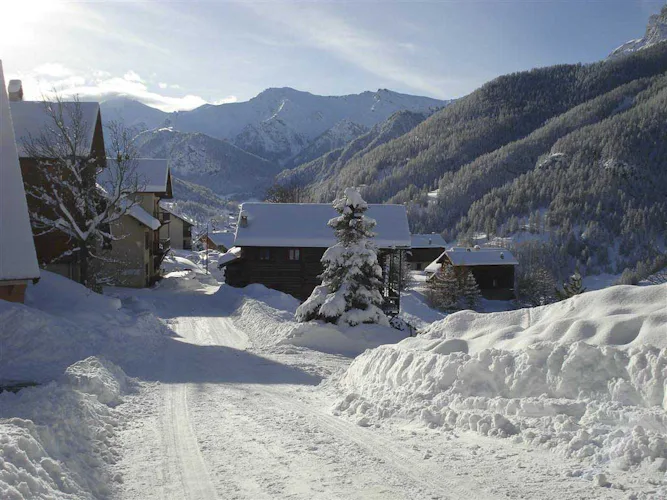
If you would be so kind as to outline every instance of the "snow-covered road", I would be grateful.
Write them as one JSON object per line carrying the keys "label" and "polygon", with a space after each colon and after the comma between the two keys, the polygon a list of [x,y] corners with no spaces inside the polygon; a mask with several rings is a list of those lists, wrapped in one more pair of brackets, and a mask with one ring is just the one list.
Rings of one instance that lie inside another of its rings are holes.
{"label": "snow-covered road", "polygon": [[[125,500],[172,499],[313,499],[536,498],[599,498],[600,490],[566,473],[574,466],[545,451],[530,449],[470,434],[455,434],[420,428],[362,427],[347,418],[333,416],[327,392],[317,387],[321,380],[316,368],[304,370],[304,362],[312,367],[335,364],[345,366],[349,360],[301,349],[290,355],[256,349],[247,334],[239,330],[213,299],[212,287],[175,295],[154,291],[156,311],[178,336],[170,339],[164,352],[154,354],[163,358],[162,371],[143,383],[140,392],[128,398],[125,410],[133,414],[121,436],[125,458],[116,466],[124,479],[118,495]],[[622,491],[605,490],[605,498],[622,498]]]}

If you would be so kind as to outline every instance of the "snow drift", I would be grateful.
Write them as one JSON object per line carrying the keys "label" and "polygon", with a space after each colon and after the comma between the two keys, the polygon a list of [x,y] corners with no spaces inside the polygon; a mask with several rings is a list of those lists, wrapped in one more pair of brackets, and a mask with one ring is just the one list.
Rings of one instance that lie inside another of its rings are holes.
{"label": "snow drift", "polygon": [[320,321],[312,321],[305,323],[299,323],[294,320],[294,314],[300,302],[290,295],[256,284],[240,289],[233,288],[223,284],[215,294],[231,316],[235,324],[250,337],[255,347],[264,349],[282,345],[293,345],[329,353],[355,356],[366,350],[383,344],[399,342],[408,334],[385,326],[364,324],[353,327],[342,327]]}
{"label": "snow drift", "polygon": [[38,284],[29,286],[26,296],[26,305],[0,301],[0,344],[2,351],[2,361],[0,365],[0,381],[21,381],[44,382],[57,378],[66,367],[86,357],[101,354],[128,370],[143,369],[147,363],[146,352],[153,352],[171,333],[163,323],[150,313],[130,314],[123,310],[119,299],[97,294],[74,282],[55,274],[44,271]]}
{"label": "snow drift", "polygon": [[130,382],[121,369],[104,359],[92,357],[80,361],[69,367],[60,380],[41,387],[23,389],[16,394],[9,392],[0,393],[0,497],[9,500],[40,499],[105,498],[111,493],[114,482],[123,479],[111,474],[109,466],[118,459],[113,444],[116,431],[124,420],[123,413],[108,406],[121,402]]}
{"label": "snow drift", "polygon": [[493,347],[500,349],[519,349],[541,341],[565,343],[580,341],[595,345],[630,345],[637,346],[646,344],[667,348],[667,284],[647,287],[617,286],[582,294],[567,300],[546,306],[489,314],[481,314],[470,311],[464,311],[450,315],[441,321],[433,323],[415,342],[415,349],[426,350],[436,348],[434,341],[457,338],[465,340],[471,352]]}
{"label": "snow drift", "polygon": [[647,465],[664,472],[667,453],[667,347],[666,286],[620,287],[585,294],[557,304],[534,309],[482,315],[464,311],[433,324],[423,335],[363,353],[335,382],[343,394],[333,410],[353,417],[362,426],[391,416],[411,420],[427,426],[474,431],[488,436],[511,437],[515,442],[544,446],[567,456],[589,461],[597,467],[610,464],[624,470]]}

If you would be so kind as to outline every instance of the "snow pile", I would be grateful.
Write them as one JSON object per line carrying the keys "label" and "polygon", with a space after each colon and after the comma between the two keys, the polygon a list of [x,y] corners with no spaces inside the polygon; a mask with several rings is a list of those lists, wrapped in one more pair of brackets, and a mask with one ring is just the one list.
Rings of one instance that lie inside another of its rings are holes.
{"label": "snow pile", "polygon": [[570,457],[589,458],[596,463],[613,463],[623,469],[667,457],[667,422],[665,392],[667,377],[667,351],[648,346],[623,351],[613,347],[590,346],[582,342],[566,345],[542,343],[516,351],[487,349],[472,355],[459,351],[467,345],[456,338],[438,346],[442,353],[413,351],[402,346],[385,346],[365,353],[354,361],[339,383],[348,395],[335,406],[337,411],[356,416],[362,426],[373,419],[396,416],[418,420],[429,426],[440,426],[475,431],[487,436],[514,437],[515,442],[546,446]]}
{"label": "snow pile", "polygon": [[111,495],[113,482],[123,480],[109,473],[108,466],[116,461],[117,455],[112,446],[117,428],[123,421],[122,413],[106,405],[110,400],[119,403],[129,381],[121,369],[102,359],[88,358],[71,366],[60,380],[41,387],[23,389],[17,393],[6,392],[0,393],[0,498],[11,500],[69,498],[103,498]]}
{"label": "snow pile", "polygon": [[488,436],[511,438],[517,443],[546,447],[565,456],[586,461],[593,467],[611,466],[623,470],[651,470],[661,473],[667,469],[667,367],[665,287],[621,287],[585,294],[560,303],[535,309],[483,315],[464,312],[451,315],[435,324],[423,335],[367,352],[354,360],[347,371],[334,381],[343,394],[333,411],[351,416],[362,426],[391,417],[415,421],[427,426],[472,431]]}
{"label": "snow pile", "polygon": [[583,341],[596,345],[629,345],[638,346],[646,344],[667,348],[667,284],[646,287],[626,286],[616,286],[597,291],[588,292],[557,303],[545,306],[490,314],[482,314],[466,311],[455,313],[431,325],[420,338],[425,344],[439,339],[460,338],[467,342],[472,353],[486,348],[515,349],[529,346],[538,341],[565,342]]}
{"label": "snow pile", "polygon": [[294,321],[294,313],[300,302],[290,295],[254,283],[242,289],[238,289],[222,285],[216,294],[224,308],[231,308],[228,312],[235,324],[250,337],[254,346],[264,349],[282,345],[294,345],[328,353],[341,354],[348,356],[355,356],[367,349],[376,347],[383,344],[398,342],[407,336],[407,332],[402,332],[389,327],[377,325],[361,325],[353,327],[342,327],[317,321],[298,323]]}
{"label": "snow pile", "polygon": [[149,312],[143,311],[138,315],[135,311],[123,310],[119,299],[99,295],[80,285],[58,275],[43,271],[39,283],[29,286],[26,296],[26,305],[0,301],[0,345],[2,349],[2,361],[0,365],[0,381],[22,381],[45,382],[58,377],[69,365],[89,356],[102,354],[127,370],[137,372],[147,368],[146,352],[152,352],[165,341],[170,332],[164,324]]}

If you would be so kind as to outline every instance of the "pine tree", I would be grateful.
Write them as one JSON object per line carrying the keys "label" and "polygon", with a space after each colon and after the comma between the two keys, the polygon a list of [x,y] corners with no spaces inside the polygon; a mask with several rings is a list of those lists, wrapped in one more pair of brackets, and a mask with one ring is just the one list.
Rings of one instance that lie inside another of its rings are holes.
{"label": "pine tree", "polygon": [[388,320],[381,308],[384,300],[381,293],[382,283],[382,269],[378,262],[376,249],[372,241],[375,221],[365,216],[368,206],[356,189],[347,187],[343,197],[334,202],[333,206],[340,215],[327,223],[334,229],[338,242],[325,252],[321,260],[324,266],[321,285],[315,288],[312,294],[296,311],[296,320],[302,322],[318,319],[343,326],[353,326],[363,323],[377,323],[389,326]]}
{"label": "pine tree", "polygon": [[462,293],[462,300],[469,309],[475,310],[479,305],[481,298],[481,292],[474,276],[470,270],[468,270],[464,279]]}
{"label": "pine tree", "polygon": [[454,311],[459,309],[460,288],[459,279],[455,272],[454,267],[450,264],[443,264],[440,270],[431,277],[427,283],[427,298],[431,306],[443,311]]}
{"label": "pine tree", "polygon": [[571,275],[566,283],[564,283],[562,289],[556,289],[556,297],[560,300],[564,300],[580,294],[585,292],[586,290],[582,283],[582,278],[578,271]]}

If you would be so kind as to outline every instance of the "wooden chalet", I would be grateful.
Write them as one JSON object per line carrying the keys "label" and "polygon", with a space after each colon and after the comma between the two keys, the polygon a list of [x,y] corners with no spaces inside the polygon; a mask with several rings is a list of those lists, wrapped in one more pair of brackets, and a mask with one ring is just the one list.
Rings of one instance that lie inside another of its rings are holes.
{"label": "wooden chalet", "polygon": [[0,60],[0,143],[0,299],[15,302],[24,302],[25,292],[28,283],[39,279],[40,274],[30,222],[27,203],[19,161],[8,97],[5,85],[3,69]]}
{"label": "wooden chalet", "polygon": [[442,236],[433,232],[432,234],[413,234],[411,237],[411,250],[407,252],[407,261],[410,269],[418,271],[424,270],[427,266],[439,257],[446,249],[446,243]]}
{"label": "wooden chalet", "polygon": [[[242,287],[256,283],[290,294],[302,300],[307,299],[315,287],[321,283],[319,276],[323,271],[321,259],[326,249],[334,245],[336,241],[333,229],[326,224],[338,214],[330,204],[294,204],[244,203],[241,207],[234,244],[230,259],[222,259],[227,283],[235,287]],[[397,284],[398,271],[393,273],[391,267],[396,260],[389,257],[393,254],[410,248],[410,237],[406,209],[401,205],[381,205],[371,204],[365,215],[376,220],[375,243],[379,251],[378,257],[384,269],[384,293],[387,313],[397,313],[400,305],[400,296]]]}
{"label": "wooden chalet", "polygon": [[469,269],[475,278],[483,296],[490,300],[509,300],[516,297],[516,267],[519,261],[505,248],[482,247],[477,246],[473,247],[454,247],[447,250],[425,269],[427,273],[437,273],[443,265],[451,264],[457,272],[464,272]]}
{"label": "wooden chalet", "polygon": [[[44,175],[44,163],[48,158],[31,158],[24,145],[29,137],[39,137],[47,127],[53,129],[51,117],[47,114],[41,101],[24,101],[22,86],[20,80],[12,80],[9,84],[10,106],[24,186],[27,192],[33,187],[43,185],[47,182]],[[77,253],[67,254],[75,245],[65,233],[54,231],[43,234],[35,235],[34,239],[38,262],[47,270],[60,274],[71,279],[79,281],[80,271]],[[82,139],[81,150],[82,157],[94,158],[98,168],[105,168],[106,162],[103,132],[99,103],[91,102],[62,102],[65,125],[70,120],[76,106],[80,109],[82,121],[86,127],[87,135]],[[31,196],[27,196],[29,211],[39,212],[48,209]],[[89,181],[93,184],[96,180],[95,168],[89,170]]]}

